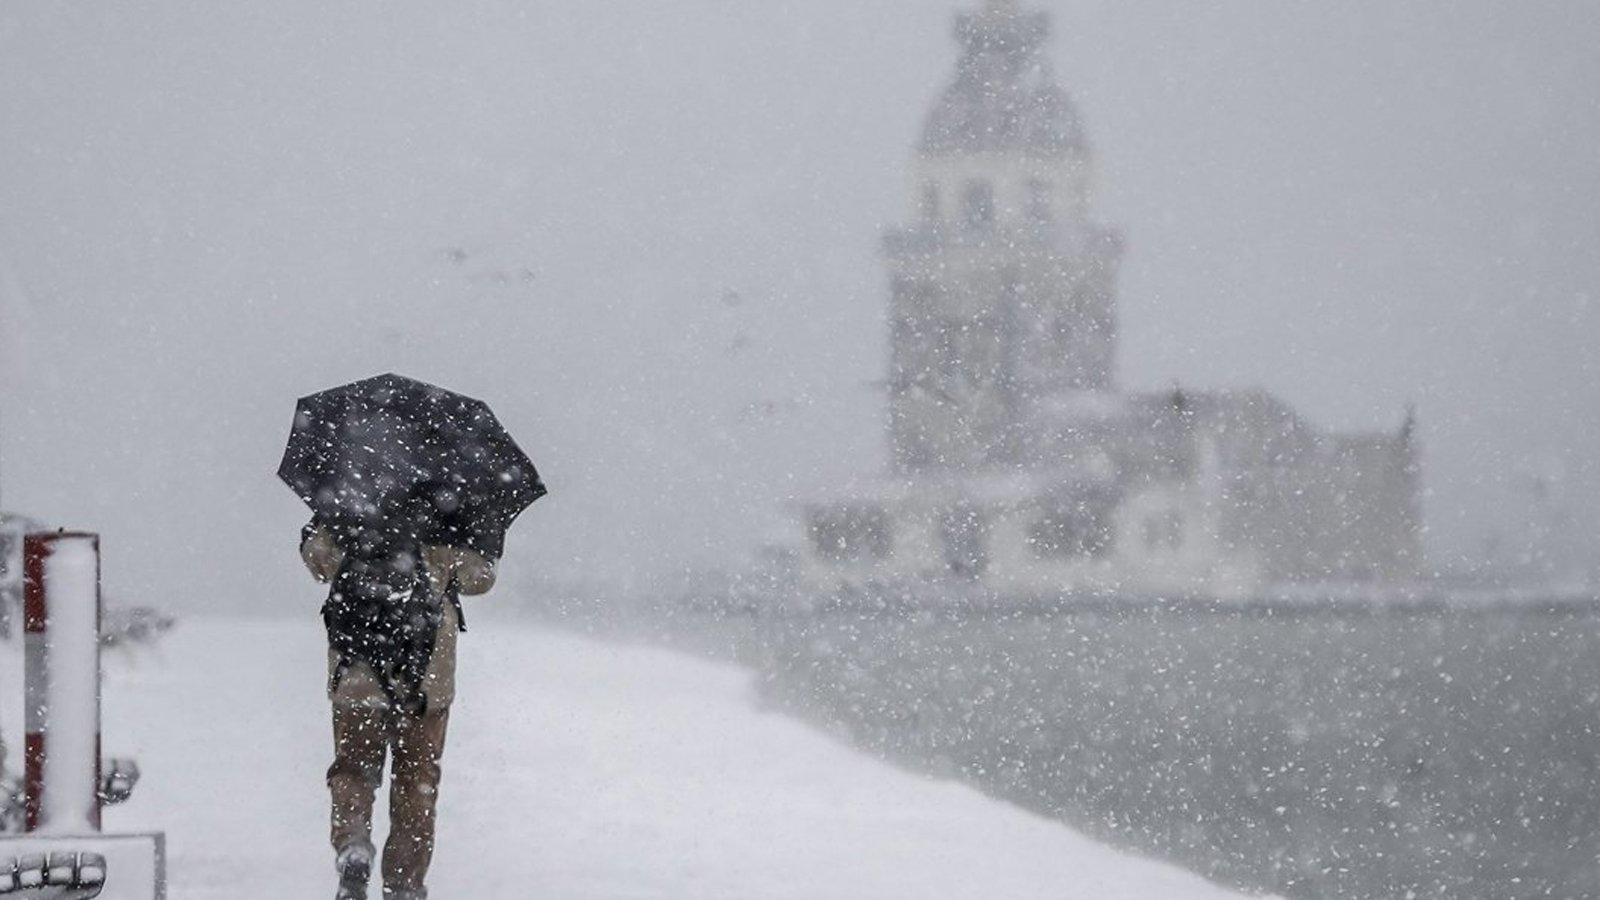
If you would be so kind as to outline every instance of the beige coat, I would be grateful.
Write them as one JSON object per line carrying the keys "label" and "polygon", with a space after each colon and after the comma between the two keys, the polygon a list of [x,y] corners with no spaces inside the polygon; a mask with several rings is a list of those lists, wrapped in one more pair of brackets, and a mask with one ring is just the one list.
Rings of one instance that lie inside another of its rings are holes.
{"label": "beige coat", "polygon": [[[462,595],[479,595],[493,587],[496,575],[494,562],[469,549],[426,544],[422,549],[422,559],[433,589],[443,593],[453,575]],[[454,605],[446,602],[438,635],[424,680],[424,692],[429,709],[444,709],[453,702],[455,688],[456,646],[460,625]],[[329,696],[334,703],[344,705],[384,706],[386,700],[377,678],[366,663],[357,663],[348,669],[340,679],[337,690],[332,689],[333,675],[338,663],[337,654],[329,652]],[[319,526],[301,543],[301,555],[309,571],[319,582],[329,582],[338,572],[344,556],[329,532]]]}

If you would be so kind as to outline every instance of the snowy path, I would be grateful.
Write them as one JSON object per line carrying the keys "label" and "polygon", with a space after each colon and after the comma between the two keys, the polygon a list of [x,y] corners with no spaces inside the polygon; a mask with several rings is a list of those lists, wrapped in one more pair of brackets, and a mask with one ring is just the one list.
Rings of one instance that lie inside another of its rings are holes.
{"label": "snowy path", "polygon": [[[453,716],[441,804],[441,838],[431,883],[436,898],[681,898],[685,900],[846,900],[1214,898],[1233,896],[1184,872],[1108,849],[1061,827],[954,784],[926,780],[862,756],[784,717],[756,710],[745,671],[663,651],[598,642],[485,620],[464,639],[460,694]],[[321,635],[314,622],[186,622],[154,653],[107,655],[106,752],[137,754],[145,780],[128,807],[107,811],[109,830],[162,829],[168,833],[172,900],[331,897],[333,877],[325,841],[324,772],[328,729],[321,692]]]}

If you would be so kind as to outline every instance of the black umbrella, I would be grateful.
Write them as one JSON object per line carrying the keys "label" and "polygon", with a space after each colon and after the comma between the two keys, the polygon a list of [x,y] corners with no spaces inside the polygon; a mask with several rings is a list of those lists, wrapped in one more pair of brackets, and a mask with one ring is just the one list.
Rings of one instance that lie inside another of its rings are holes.
{"label": "black umbrella", "polygon": [[496,559],[502,552],[505,532],[517,515],[546,491],[533,464],[482,401],[391,373],[336,387],[299,399],[293,427],[277,474],[312,508],[316,518],[342,538],[373,541],[404,540],[467,546]]}

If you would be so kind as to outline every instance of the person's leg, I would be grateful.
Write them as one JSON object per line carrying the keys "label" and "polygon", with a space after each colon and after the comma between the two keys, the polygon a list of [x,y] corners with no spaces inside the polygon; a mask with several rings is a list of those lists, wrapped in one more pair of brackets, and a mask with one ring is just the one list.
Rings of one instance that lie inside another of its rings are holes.
{"label": "person's leg", "polygon": [[390,834],[385,846],[383,868],[386,895],[418,900],[426,896],[425,879],[433,855],[437,796],[449,708],[428,709],[422,716],[403,718],[395,727],[390,796]]}
{"label": "person's leg", "polygon": [[384,712],[358,704],[334,703],[333,708],[334,760],[326,775],[331,798],[331,840],[336,854],[344,854],[353,848],[364,847],[369,863],[372,854],[371,829],[372,808],[376,792],[380,784],[389,737]]}

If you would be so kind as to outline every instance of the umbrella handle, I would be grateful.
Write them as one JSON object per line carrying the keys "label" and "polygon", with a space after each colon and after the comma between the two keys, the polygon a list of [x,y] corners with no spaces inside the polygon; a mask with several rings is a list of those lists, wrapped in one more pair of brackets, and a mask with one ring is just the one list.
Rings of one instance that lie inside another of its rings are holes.
{"label": "umbrella handle", "polygon": [[463,606],[461,602],[459,584],[455,576],[453,562],[451,575],[446,587],[446,596],[454,608],[457,616],[457,631],[464,633],[468,630]]}

